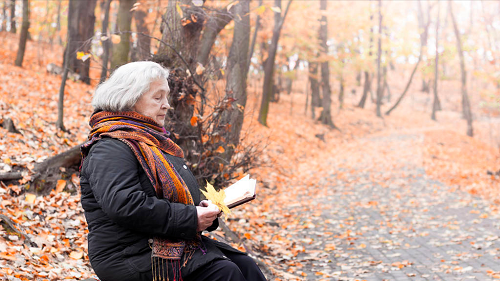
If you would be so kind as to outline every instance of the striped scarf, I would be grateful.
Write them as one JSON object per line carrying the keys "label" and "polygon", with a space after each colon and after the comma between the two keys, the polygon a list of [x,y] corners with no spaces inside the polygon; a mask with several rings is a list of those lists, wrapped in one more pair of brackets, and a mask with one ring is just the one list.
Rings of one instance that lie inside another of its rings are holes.
{"label": "striped scarf", "polygon": [[[162,152],[175,156],[183,158],[183,150],[169,138],[169,133],[152,119],[135,112],[110,112],[102,111],[93,114],[90,120],[91,131],[87,142],[82,145],[82,164],[92,145],[104,137],[115,138],[127,144],[131,149],[146,173],[156,192],[157,197],[167,199],[171,202],[194,205],[192,197],[188,188],[183,180]],[[199,245],[200,237],[192,241],[175,241],[154,236],[152,250],[152,268],[155,279],[162,280],[167,279],[182,280],[180,272],[181,265],[185,265]]]}

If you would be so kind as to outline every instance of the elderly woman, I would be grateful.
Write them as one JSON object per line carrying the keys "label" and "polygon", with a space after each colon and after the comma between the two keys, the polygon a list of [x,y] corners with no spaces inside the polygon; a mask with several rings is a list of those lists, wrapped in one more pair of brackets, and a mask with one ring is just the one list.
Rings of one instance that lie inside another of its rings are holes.
{"label": "elderly woman", "polygon": [[266,280],[252,258],[225,244],[210,239],[200,234],[205,230],[211,231],[218,227],[219,208],[207,201],[200,201],[200,191],[196,179],[183,161],[183,151],[169,137],[169,133],[163,128],[169,104],[168,71],[155,62],[135,62],[119,67],[107,81],[97,86],[92,103],[95,110],[90,119],[91,130],[88,140],[82,147],[83,158],[81,168],[81,201],[89,228],[88,241],[89,259],[98,277],[103,281],[116,280]]}

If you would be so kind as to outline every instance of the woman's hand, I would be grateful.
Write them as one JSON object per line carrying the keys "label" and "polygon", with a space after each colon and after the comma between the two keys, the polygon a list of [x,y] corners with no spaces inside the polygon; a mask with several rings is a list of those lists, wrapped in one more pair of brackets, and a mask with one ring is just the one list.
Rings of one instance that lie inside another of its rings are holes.
{"label": "woman's hand", "polygon": [[197,211],[198,223],[197,231],[202,231],[204,230],[213,224],[213,221],[217,218],[220,213],[220,211],[218,207],[210,202],[211,201],[204,200],[200,202],[200,206],[196,207]]}

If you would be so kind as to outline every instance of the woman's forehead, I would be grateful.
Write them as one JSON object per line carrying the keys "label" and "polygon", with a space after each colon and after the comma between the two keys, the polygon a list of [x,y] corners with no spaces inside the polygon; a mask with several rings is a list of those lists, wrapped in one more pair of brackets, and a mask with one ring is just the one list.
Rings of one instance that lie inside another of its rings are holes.
{"label": "woman's forehead", "polygon": [[155,87],[158,90],[160,90],[167,89],[165,90],[170,91],[169,84],[168,86],[168,81],[164,79],[157,79],[159,80],[154,80],[151,84],[151,86]]}

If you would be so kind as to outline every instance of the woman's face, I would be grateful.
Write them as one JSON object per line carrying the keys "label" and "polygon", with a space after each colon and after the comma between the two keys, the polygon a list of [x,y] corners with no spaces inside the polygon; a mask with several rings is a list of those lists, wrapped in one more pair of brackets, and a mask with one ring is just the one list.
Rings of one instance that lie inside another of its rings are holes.
{"label": "woman's face", "polygon": [[142,94],[142,95],[133,107],[134,111],[143,115],[150,117],[162,126],[164,126],[166,113],[170,106],[168,102],[168,96],[170,91],[167,80],[163,79],[159,79],[152,82],[148,91]]}

